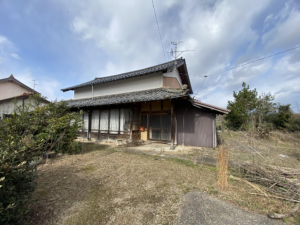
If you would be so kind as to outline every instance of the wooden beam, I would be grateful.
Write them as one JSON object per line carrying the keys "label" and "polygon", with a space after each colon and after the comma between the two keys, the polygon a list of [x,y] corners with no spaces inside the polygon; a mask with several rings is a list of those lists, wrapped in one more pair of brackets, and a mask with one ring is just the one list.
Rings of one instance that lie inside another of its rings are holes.
{"label": "wooden beam", "polygon": [[107,127],[108,131],[108,135],[110,132],[110,108],[108,111],[108,129]]}
{"label": "wooden beam", "polygon": [[175,149],[174,145],[175,133],[175,125],[174,110],[174,105],[175,101],[174,103],[175,100],[172,100],[171,103],[171,145],[170,150],[174,150]]}
{"label": "wooden beam", "polygon": [[118,129],[118,133],[120,136],[120,117],[121,109],[119,107],[119,116],[118,120],[119,124]]}
{"label": "wooden beam", "polygon": [[99,121],[98,134],[98,141],[100,138],[100,127],[101,115],[101,111],[99,108]]}
{"label": "wooden beam", "polygon": [[133,108],[131,105],[130,110],[130,139],[132,142],[132,134],[133,130],[132,132],[133,126]]}
{"label": "wooden beam", "polygon": [[88,126],[88,132],[87,139],[90,140],[91,140],[91,129],[92,115],[92,110],[89,110],[89,114],[88,119],[89,117]]}

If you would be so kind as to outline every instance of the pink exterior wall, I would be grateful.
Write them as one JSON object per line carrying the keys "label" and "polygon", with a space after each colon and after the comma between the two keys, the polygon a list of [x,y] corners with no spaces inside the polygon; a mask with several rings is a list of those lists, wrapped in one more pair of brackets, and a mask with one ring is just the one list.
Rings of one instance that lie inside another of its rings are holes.
{"label": "pink exterior wall", "polygon": [[13,82],[9,81],[5,81],[7,82],[1,82],[0,85],[0,100],[10,98],[21,95],[21,94],[30,92],[30,91]]}

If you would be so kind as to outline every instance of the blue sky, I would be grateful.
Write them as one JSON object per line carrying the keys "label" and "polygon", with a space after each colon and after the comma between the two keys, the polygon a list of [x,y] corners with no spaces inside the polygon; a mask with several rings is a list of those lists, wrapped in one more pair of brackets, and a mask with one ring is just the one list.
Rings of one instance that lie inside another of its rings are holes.
{"label": "blue sky", "polygon": [[[142,68],[165,62],[156,24],[151,0],[109,0],[42,0],[0,0],[0,78],[5,78],[11,74],[32,88],[34,78],[38,84],[35,89],[52,100],[71,99],[74,92],[61,92],[60,89],[103,76],[107,76]],[[154,0],[157,15],[165,51],[169,51],[170,41],[184,41],[178,49],[195,49],[195,52],[188,52],[183,55],[186,60],[194,92],[197,92],[203,80],[202,76],[274,53],[300,45],[300,1],[266,0],[243,1],[237,0],[196,1],[164,0]],[[292,104],[293,110],[298,112],[296,101],[300,105],[300,48],[241,68],[207,78],[196,97],[201,101],[226,108],[227,100],[232,100],[232,93],[239,90],[243,81],[260,92],[275,94],[276,102]],[[166,53],[167,60],[173,59]]]}

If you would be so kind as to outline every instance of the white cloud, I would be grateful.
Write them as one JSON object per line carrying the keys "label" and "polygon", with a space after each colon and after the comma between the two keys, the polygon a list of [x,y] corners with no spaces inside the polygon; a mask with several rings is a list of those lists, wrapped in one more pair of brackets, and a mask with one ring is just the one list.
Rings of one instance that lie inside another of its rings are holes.
{"label": "white cloud", "polygon": [[286,5],[281,11],[278,15],[279,16],[269,19],[271,20],[269,21],[274,20],[275,23],[272,29],[266,33],[262,36],[262,41],[265,45],[267,49],[271,49],[286,48],[293,47],[300,44],[299,41],[300,33],[300,29],[298,29],[300,22],[300,11],[294,8],[290,9],[290,5],[286,3]]}
{"label": "white cloud", "polygon": [[35,89],[37,91],[43,96],[46,96],[48,100],[54,100],[58,98],[57,96],[61,87],[61,84],[55,79],[42,76],[36,77],[38,76],[33,76],[31,71],[28,69],[26,69],[20,73],[14,74],[15,78],[26,85],[31,88],[34,88],[34,79],[36,84]]}
{"label": "white cloud", "polygon": [[18,54],[14,53],[11,53],[10,56],[16,59],[21,60],[21,59]]}
{"label": "white cloud", "polygon": [[18,59],[19,56],[15,53],[10,53],[13,51],[17,51],[17,49],[13,43],[7,38],[4,35],[3,37],[0,33],[0,64],[9,63],[11,57]]}
{"label": "white cloud", "polygon": [[0,36],[0,44],[8,43],[9,42],[6,37],[5,37],[1,35]]}

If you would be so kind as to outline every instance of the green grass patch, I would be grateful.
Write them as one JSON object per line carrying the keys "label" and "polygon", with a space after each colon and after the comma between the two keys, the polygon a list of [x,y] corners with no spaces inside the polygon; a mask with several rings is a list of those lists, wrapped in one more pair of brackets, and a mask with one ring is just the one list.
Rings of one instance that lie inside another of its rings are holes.
{"label": "green grass patch", "polygon": [[181,159],[175,158],[166,158],[167,162],[168,161],[174,162],[188,167],[196,168],[194,167],[199,167],[198,165],[188,160]]}
{"label": "green grass patch", "polygon": [[96,170],[96,169],[93,165],[89,165],[87,166],[83,168],[82,167],[82,171],[89,173],[90,173]]}

